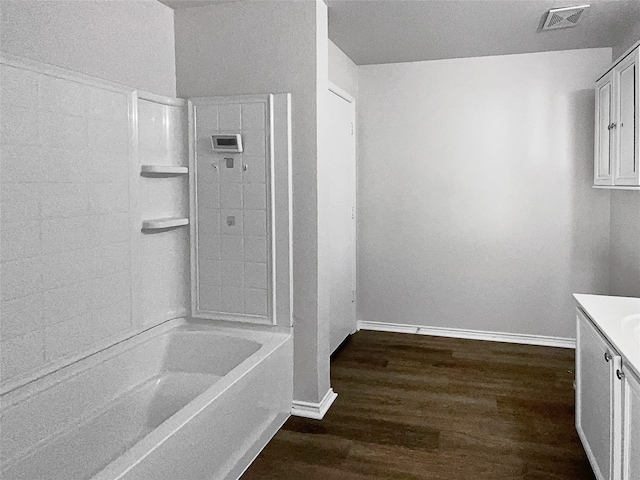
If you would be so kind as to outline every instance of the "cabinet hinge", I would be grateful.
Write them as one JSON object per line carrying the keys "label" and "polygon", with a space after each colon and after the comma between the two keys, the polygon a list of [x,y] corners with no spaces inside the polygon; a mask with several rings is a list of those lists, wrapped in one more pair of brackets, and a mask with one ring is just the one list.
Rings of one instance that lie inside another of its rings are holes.
{"label": "cabinet hinge", "polygon": [[355,123],[351,122],[350,127],[350,134],[353,135],[354,133],[354,124]]}

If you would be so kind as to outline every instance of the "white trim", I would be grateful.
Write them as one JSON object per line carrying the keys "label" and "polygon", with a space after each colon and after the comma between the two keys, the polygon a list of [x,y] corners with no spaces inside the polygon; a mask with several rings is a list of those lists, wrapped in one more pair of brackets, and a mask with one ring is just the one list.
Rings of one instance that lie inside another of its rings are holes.
{"label": "white trim", "polygon": [[640,40],[638,40],[630,47],[616,58],[608,68],[600,75],[598,77],[596,81],[598,81],[603,77],[609,73],[613,68],[637,48],[640,47]]}
{"label": "white trim", "polygon": [[95,87],[120,93],[131,94],[136,91],[134,88],[121,84],[84,74],[71,70],[46,63],[30,60],[26,58],[3,53],[0,56],[0,63],[5,65],[35,72],[41,74],[55,77]]}
{"label": "white trim", "polygon": [[138,91],[138,99],[148,101],[153,103],[157,103],[162,105],[182,107],[187,106],[187,100],[180,98],[170,97],[149,92],[142,91]]}
{"label": "white trim", "polygon": [[489,341],[533,345],[558,347],[575,349],[575,339],[570,338],[536,335],[486,331],[463,329],[388,323],[386,322],[373,322],[360,320],[358,323],[358,330],[368,330],[415,334]]}
{"label": "white trim", "polygon": [[333,93],[340,97],[349,103],[355,103],[355,98],[343,89],[338,86],[332,82],[330,80],[328,83],[328,90]]}
{"label": "white trim", "polygon": [[321,420],[333,403],[337,397],[337,393],[335,393],[331,387],[329,389],[322,400],[318,403],[302,401],[293,401],[293,404],[291,412],[292,415],[312,419]]}

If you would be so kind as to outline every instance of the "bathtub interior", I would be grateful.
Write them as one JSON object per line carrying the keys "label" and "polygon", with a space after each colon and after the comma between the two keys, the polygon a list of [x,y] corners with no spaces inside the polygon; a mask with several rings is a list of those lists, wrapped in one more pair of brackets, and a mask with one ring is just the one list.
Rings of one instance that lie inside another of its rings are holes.
{"label": "bathtub interior", "polygon": [[[7,424],[9,433],[1,435],[9,448],[4,463],[3,476],[17,480],[26,479],[81,479],[90,478],[209,388],[260,349],[261,345],[258,341],[223,335],[214,332],[175,327],[117,355],[29,399],[3,411],[3,424]],[[44,408],[44,414],[36,413],[41,419],[23,418],[26,414],[38,412],[38,400]],[[21,415],[27,425],[26,438],[18,430]],[[75,387],[83,398],[79,403],[72,398]],[[48,396],[56,404],[57,410],[45,405]],[[87,397],[86,392],[93,384],[97,395]],[[22,440],[10,446],[12,438]],[[66,396],[71,405],[63,405]]]}

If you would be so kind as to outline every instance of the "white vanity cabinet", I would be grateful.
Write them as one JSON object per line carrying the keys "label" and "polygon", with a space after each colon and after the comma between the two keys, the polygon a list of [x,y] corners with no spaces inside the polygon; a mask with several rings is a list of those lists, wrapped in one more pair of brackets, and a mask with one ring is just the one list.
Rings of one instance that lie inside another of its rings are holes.
{"label": "white vanity cabinet", "polygon": [[622,382],[623,403],[624,407],[623,411],[622,454],[623,465],[622,470],[622,480],[635,480],[640,479],[640,380],[631,369],[623,365],[621,370],[623,375]]}
{"label": "white vanity cabinet", "polygon": [[594,183],[596,187],[622,188],[640,188],[640,120],[639,116],[640,106],[640,47],[636,46],[633,50],[616,63],[596,82],[595,99]]}
{"label": "white vanity cabinet", "polygon": [[640,480],[640,382],[632,369],[625,364],[625,360],[584,313],[578,308],[577,313],[576,377],[576,428],[592,467],[598,480]]}
{"label": "white vanity cabinet", "polygon": [[604,339],[586,316],[578,309],[577,318],[576,379],[576,428],[596,476],[597,480],[618,480],[614,472],[620,467],[615,465],[615,458],[619,456],[619,447],[614,440],[619,434],[621,410],[619,406],[620,400],[621,382],[617,380],[616,371],[620,366],[621,361],[620,357],[608,342]]}

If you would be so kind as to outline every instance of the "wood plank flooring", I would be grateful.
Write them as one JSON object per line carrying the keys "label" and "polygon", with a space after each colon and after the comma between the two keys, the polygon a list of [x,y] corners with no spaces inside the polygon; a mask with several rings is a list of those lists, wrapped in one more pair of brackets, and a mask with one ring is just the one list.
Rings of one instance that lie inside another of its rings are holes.
{"label": "wood plank flooring", "polygon": [[574,428],[574,350],[566,349],[367,331],[359,331],[334,355],[331,366],[331,382],[339,397],[322,421],[291,417],[243,476],[241,480],[361,480],[382,479],[405,480],[437,479],[448,480],[505,480],[509,479],[540,480],[595,480]]}

